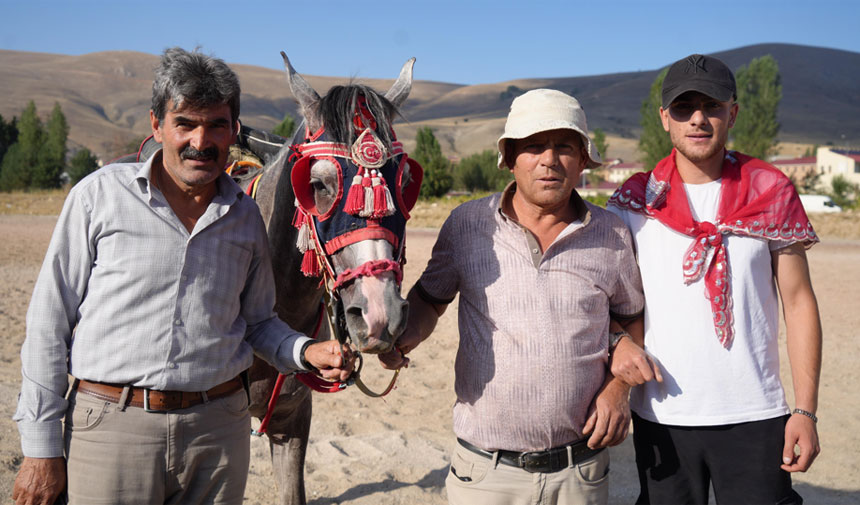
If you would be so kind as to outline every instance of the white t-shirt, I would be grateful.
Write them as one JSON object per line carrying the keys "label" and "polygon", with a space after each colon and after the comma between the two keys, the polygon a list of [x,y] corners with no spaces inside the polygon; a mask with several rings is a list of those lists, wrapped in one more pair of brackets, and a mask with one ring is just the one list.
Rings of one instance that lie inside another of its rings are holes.
{"label": "white t-shirt", "polygon": [[[786,414],[789,410],[779,376],[778,329],[778,299],[771,263],[771,251],[789,244],[729,234],[723,236],[728,259],[735,334],[730,348],[724,348],[715,333],[710,303],[705,294],[704,279],[685,285],[683,280],[682,259],[693,238],[674,231],[658,221],[630,211],[611,207],[611,211],[621,217],[633,234],[645,295],[645,349],[659,361],[664,379],[663,384],[652,381],[632,389],[630,403],[631,409],[644,419],[670,425],[693,426],[721,425],[768,419]],[[714,222],[719,204],[720,180],[709,183],[685,186],[694,220]]]}

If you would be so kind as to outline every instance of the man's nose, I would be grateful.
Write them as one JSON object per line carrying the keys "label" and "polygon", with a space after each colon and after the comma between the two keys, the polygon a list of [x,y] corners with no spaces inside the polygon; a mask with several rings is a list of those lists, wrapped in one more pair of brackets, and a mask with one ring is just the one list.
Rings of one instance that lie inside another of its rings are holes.
{"label": "man's nose", "polygon": [[199,126],[191,131],[190,136],[190,145],[198,150],[203,150],[206,146],[207,141],[206,138],[206,130],[203,126]]}
{"label": "man's nose", "polygon": [[542,165],[551,167],[556,165],[559,158],[558,151],[556,147],[552,145],[545,148],[541,154],[540,161]]}
{"label": "man's nose", "polygon": [[702,107],[696,107],[693,111],[690,117],[690,123],[696,125],[702,125],[707,123],[706,118],[704,111]]}

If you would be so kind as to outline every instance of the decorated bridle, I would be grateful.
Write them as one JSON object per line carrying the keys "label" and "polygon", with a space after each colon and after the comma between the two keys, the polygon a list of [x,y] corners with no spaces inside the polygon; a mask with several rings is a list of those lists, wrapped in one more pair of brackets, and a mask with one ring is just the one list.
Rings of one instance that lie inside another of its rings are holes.
{"label": "decorated bridle", "polygon": [[[324,305],[336,339],[343,345],[348,345],[349,336],[346,326],[342,303],[338,291],[361,277],[378,276],[391,271],[399,288],[402,281],[402,266],[405,262],[405,224],[417,199],[423,175],[422,167],[407,155],[392,129],[390,149],[381,141],[376,133],[377,123],[369,109],[364,95],[358,95],[352,123],[357,136],[352,145],[331,140],[324,127],[312,133],[306,128],[304,142],[290,145],[291,181],[296,199],[296,211],[292,224],[298,229],[297,247],[303,254],[301,269],[306,277],[321,277],[321,284],[325,289]],[[395,252],[394,259],[372,260],[337,274],[331,257],[344,247],[365,240],[381,239],[389,242]],[[322,211],[317,208],[314,188],[310,181],[313,163],[326,159],[338,169],[338,193],[329,209]],[[397,377],[397,371],[386,389],[380,393],[373,392],[362,383],[360,378],[361,356],[359,352],[359,363],[351,379],[346,382],[330,382],[310,373],[295,374],[298,380],[318,392],[338,392],[353,383],[365,394],[376,397],[383,396],[392,390]],[[252,183],[248,188],[251,192],[256,185]]]}
{"label": "decorated bridle", "polygon": [[[423,174],[421,166],[407,156],[392,129],[390,133],[392,140],[390,150],[376,135],[377,124],[366,104],[364,96],[359,94],[352,123],[357,136],[352,145],[329,140],[324,126],[314,133],[306,130],[304,142],[291,146],[292,153],[290,161],[294,161],[291,173],[291,180],[296,198],[296,212],[293,223],[298,230],[297,246],[303,254],[302,271],[308,277],[322,276],[325,284],[334,292],[362,276],[376,276],[388,271],[394,272],[398,287],[402,280],[402,265],[404,261],[405,224],[417,199]],[[368,262],[358,267],[336,274],[330,257],[344,247],[360,241],[382,239],[389,242],[395,252],[394,260],[384,259]],[[313,187],[310,183],[313,163],[324,159],[334,164],[338,171],[338,193],[332,206],[324,212],[317,209]]]}

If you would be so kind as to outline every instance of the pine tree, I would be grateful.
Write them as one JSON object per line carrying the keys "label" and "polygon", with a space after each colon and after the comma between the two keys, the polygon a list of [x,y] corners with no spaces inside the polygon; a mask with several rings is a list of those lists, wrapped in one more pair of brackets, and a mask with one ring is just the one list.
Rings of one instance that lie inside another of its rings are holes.
{"label": "pine tree", "polygon": [[34,102],[31,100],[25,108],[17,125],[17,141],[9,147],[0,166],[0,189],[5,191],[26,189],[30,187],[35,173],[38,169],[39,152],[43,141],[44,133]]}
{"label": "pine tree", "polygon": [[607,142],[605,132],[600,128],[595,128],[592,132],[592,139],[600,155],[604,162],[608,159],[607,156],[609,145]]}
{"label": "pine tree", "polygon": [[659,114],[659,110],[662,105],[662,85],[669,68],[665,68],[657,77],[651,87],[648,97],[643,101],[640,111],[640,123],[642,130],[639,141],[638,148],[643,156],[641,160],[646,170],[652,170],[658,162],[670,154],[673,146],[669,135],[664,129]]}
{"label": "pine tree", "polygon": [[736,73],[738,94],[739,112],[733,128],[730,132],[733,139],[733,149],[763,160],[775,153],[776,139],[780,126],[777,120],[777,114],[779,103],[782,97],[782,88],[778,64],[772,56],[766,55],[762,57],[753,59],[748,66],[742,66]]}
{"label": "pine tree", "polygon": [[272,133],[274,134],[288,139],[291,138],[295,131],[296,127],[296,122],[294,118],[288,113],[286,113],[282,121],[277,125],[273,128]]}
{"label": "pine tree", "polygon": [[17,123],[17,118],[14,116],[10,122],[5,121],[2,115],[0,115],[0,164],[7,150],[17,141],[18,134]]}
{"label": "pine tree", "polygon": [[82,148],[71,158],[68,171],[71,185],[74,185],[90,173],[94,171],[98,168],[98,162],[96,156],[91,153],[88,148]]}
{"label": "pine tree", "polygon": [[442,154],[440,145],[429,127],[422,127],[417,131],[416,140],[416,148],[411,155],[424,169],[424,176],[420,193],[421,198],[439,197],[447,193],[453,185],[453,178],[450,168],[450,163]]}
{"label": "pine tree", "polygon": [[66,146],[69,130],[68,124],[59,104],[56,102],[46,126],[44,140],[39,151],[37,168],[34,172],[30,187],[43,188],[55,188],[60,186],[61,182],[60,176],[65,171],[66,165],[65,160]]}

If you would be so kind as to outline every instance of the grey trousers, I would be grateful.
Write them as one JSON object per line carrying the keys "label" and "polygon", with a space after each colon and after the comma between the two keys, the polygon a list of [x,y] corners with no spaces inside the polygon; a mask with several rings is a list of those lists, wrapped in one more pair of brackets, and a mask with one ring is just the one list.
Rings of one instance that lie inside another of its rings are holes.
{"label": "grey trousers", "polygon": [[446,482],[448,501],[450,505],[606,505],[608,498],[609,451],[605,450],[586,460],[554,473],[530,473],[522,469],[503,464],[474,453],[456,443]]}
{"label": "grey trousers", "polygon": [[189,408],[166,413],[147,413],[143,409],[129,406],[122,410],[116,404],[75,392],[71,392],[65,425],[65,442],[67,462],[69,504],[75,505],[126,504],[242,504],[250,458],[250,421],[246,392],[240,392]]}

